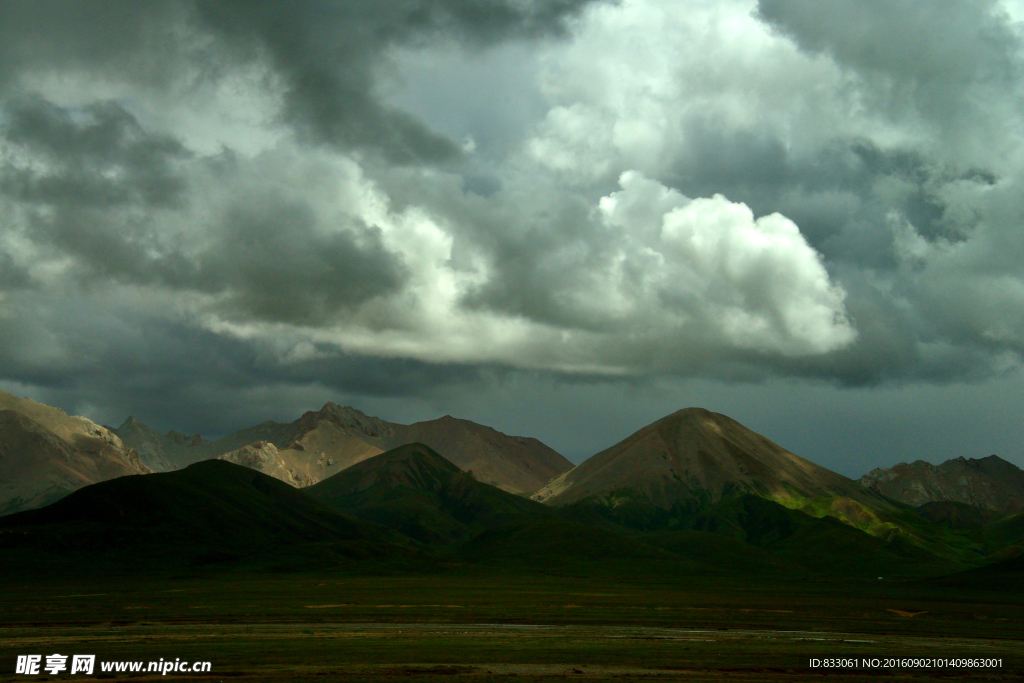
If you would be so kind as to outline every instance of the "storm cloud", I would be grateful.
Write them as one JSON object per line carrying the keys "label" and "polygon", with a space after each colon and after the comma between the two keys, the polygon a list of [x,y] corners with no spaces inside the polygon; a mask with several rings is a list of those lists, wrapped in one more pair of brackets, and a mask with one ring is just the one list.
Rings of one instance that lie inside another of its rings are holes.
{"label": "storm cloud", "polygon": [[1008,1],[942,3],[801,1],[525,0],[326,2],[11,2],[0,3],[0,384],[111,421],[130,411],[167,428],[218,433],[339,395],[392,406],[473,405],[466,396],[505,397],[522,381],[534,392],[582,396],[600,385],[641,393],[668,383],[711,382],[743,393],[795,385],[854,392],[1008,381],[1018,376],[1024,349],[1024,214],[1022,6]]}

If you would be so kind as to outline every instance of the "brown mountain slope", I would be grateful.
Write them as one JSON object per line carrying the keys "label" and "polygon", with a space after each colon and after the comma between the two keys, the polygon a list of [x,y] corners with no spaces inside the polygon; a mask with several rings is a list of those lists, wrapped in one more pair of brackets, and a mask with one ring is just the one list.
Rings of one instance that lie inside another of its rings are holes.
{"label": "brown mountain slope", "polygon": [[200,459],[218,457],[254,468],[294,485],[307,486],[331,476],[358,462],[403,445],[420,442],[427,445],[464,471],[469,471],[478,480],[517,494],[537,490],[552,478],[572,468],[569,461],[537,439],[506,435],[491,428],[448,416],[439,419],[407,425],[392,423],[365,414],[358,410],[328,402],[320,411],[309,411],[292,423],[267,422],[194,447],[190,453]]}
{"label": "brown mountain slope", "polygon": [[536,491],[553,478],[571,469],[572,463],[537,439],[506,435],[492,428],[446,415],[439,419],[416,423],[408,426],[394,425],[395,433],[380,439],[386,450],[410,443],[423,443],[439,453],[462,470],[470,473],[479,481],[516,493]]}
{"label": "brown mountain slope", "polygon": [[861,478],[860,483],[867,488],[904,503],[917,506],[934,501],[948,501],[964,503],[1003,513],[1016,513],[1024,511],[1024,470],[994,455],[979,459],[954,458],[937,466],[924,461],[917,461],[911,464],[901,463],[891,468],[878,468]]}
{"label": "brown mountain slope", "polygon": [[214,451],[217,457],[253,468],[299,487],[309,486],[329,477],[356,463],[380,454],[385,450],[375,443],[382,434],[392,434],[392,426],[380,419],[368,416],[353,408],[340,406],[329,402],[319,411],[308,411],[293,423],[281,424],[270,421],[226,436],[203,447],[206,451]]}
{"label": "brown mountain slope", "polygon": [[80,416],[68,416],[64,411],[26,398],[20,398],[0,390],[0,409],[13,410],[32,419],[81,452],[109,455],[120,458],[127,463],[138,463],[137,455],[130,453],[131,449],[125,446],[118,436],[109,429]]}
{"label": "brown mountain slope", "polygon": [[590,498],[602,499],[613,507],[620,496],[639,498],[658,508],[667,509],[677,504],[705,504],[718,501],[728,494],[750,493],[796,507],[808,498],[835,497],[878,503],[878,499],[854,481],[793,454],[726,416],[698,408],[688,408],[672,414],[640,430],[621,442],[587,460],[573,470],[555,479],[533,496],[535,500],[561,506]]}
{"label": "brown mountain slope", "polygon": [[129,474],[149,473],[149,469],[140,463],[136,453],[124,447],[116,435],[84,418],[68,416],[58,409],[0,392],[0,515],[47,505],[84,486]]}

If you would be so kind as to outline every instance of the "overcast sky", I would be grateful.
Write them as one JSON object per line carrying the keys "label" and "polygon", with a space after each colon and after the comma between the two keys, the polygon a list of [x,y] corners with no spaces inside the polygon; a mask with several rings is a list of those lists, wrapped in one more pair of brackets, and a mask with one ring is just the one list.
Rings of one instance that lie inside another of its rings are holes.
{"label": "overcast sky", "polygon": [[218,435],[268,419],[288,421],[330,399],[400,423],[451,414],[541,439],[577,462],[677,408],[698,405],[728,414],[795,452],[851,476],[902,461],[997,454],[1024,466],[1024,26],[1024,2],[832,0],[693,1],[661,0],[374,0],[339,2],[89,2],[0,0],[0,387],[115,426],[130,414],[157,428]]}

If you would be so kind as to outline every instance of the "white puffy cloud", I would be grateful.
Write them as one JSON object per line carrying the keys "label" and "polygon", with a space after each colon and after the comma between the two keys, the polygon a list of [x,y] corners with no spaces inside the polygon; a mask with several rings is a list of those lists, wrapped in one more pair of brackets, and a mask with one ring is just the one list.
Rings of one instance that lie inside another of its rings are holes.
{"label": "white puffy cloud", "polygon": [[727,346],[794,355],[829,352],[852,342],[856,334],[847,319],[843,305],[845,293],[840,286],[832,283],[818,253],[810,247],[794,223],[778,213],[755,219],[747,205],[731,202],[721,195],[692,200],[632,170],[620,178],[621,190],[601,199],[600,208],[606,222],[624,229],[629,237],[636,240],[655,266],[643,274],[654,316],[663,312],[679,317],[679,336],[697,336],[693,328],[701,330],[700,335]]}
{"label": "white puffy cloud", "polygon": [[403,286],[362,303],[334,324],[298,327],[277,322],[236,322],[215,316],[208,319],[212,329],[253,339],[276,339],[281,349],[292,349],[308,339],[349,352],[450,363],[495,363],[524,368],[597,373],[640,373],[691,366],[693,354],[747,352],[792,356],[825,353],[849,344],[857,335],[845,315],[842,287],[832,283],[821,261],[791,221],[777,214],[755,220],[749,208],[720,197],[691,200],[636,172],[623,174],[620,190],[599,200],[593,232],[608,240],[613,256],[560,284],[554,295],[569,307],[587,311],[587,327],[506,312],[494,307],[465,306],[466,296],[490,283],[492,258],[481,246],[470,244],[459,268],[452,260],[454,232],[442,219],[414,206],[394,212],[382,190],[346,164],[337,182],[347,210],[381,234],[383,242],[408,273]]}

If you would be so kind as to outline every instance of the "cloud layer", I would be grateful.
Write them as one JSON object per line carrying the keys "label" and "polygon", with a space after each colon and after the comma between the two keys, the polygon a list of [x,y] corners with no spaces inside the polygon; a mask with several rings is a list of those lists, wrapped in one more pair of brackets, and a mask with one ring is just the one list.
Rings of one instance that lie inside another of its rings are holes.
{"label": "cloud layer", "polygon": [[710,2],[527,0],[393,2],[59,3],[4,3],[0,13],[0,380],[71,395],[83,405],[126,405],[113,386],[140,397],[160,386],[168,399],[324,386],[353,393],[410,395],[497,372],[527,371],[574,381],[593,377],[816,378],[848,385],[976,379],[1013,371],[1024,349],[1024,281],[1021,32],[1016,4],[964,2],[951,9],[919,3],[835,2],[827,21],[816,3],[788,0]]}

